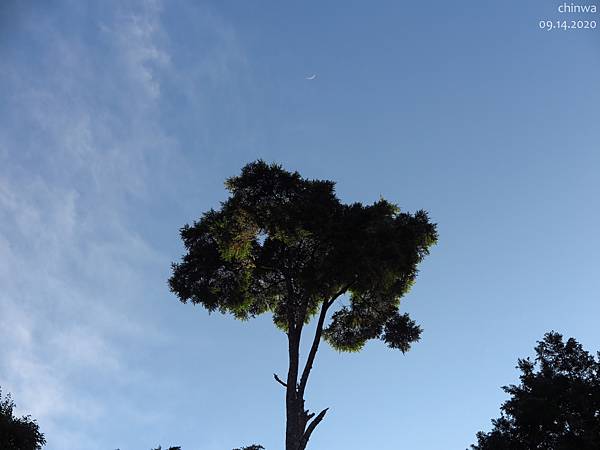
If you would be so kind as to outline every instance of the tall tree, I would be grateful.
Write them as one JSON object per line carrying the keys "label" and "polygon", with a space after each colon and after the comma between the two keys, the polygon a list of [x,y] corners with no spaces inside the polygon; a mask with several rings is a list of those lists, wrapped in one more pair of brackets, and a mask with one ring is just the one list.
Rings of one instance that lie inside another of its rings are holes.
{"label": "tall tree", "polygon": [[2,400],[2,392],[0,388],[0,449],[5,450],[40,450],[46,443],[44,436],[40,431],[38,423],[29,416],[15,417],[14,410],[15,405],[10,395],[5,396]]}
{"label": "tall tree", "polygon": [[572,337],[565,344],[561,335],[555,332],[546,333],[535,349],[537,355],[534,361],[519,358],[517,367],[521,372],[519,385],[506,386],[502,389],[512,397],[501,406],[501,417],[492,421],[494,429],[486,433],[480,431],[477,435],[478,444],[470,446],[475,450],[572,450],[600,450],[600,353],[594,358]]}
{"label": "tall tree", "polygon": [[[240,175],[226,180],[226,187],[231,194],[218,210],[211,209],[196,222],[180,229],[186,252],[181,262],[174,265],[169,287],[183,301],[202,305],[210,311],[229,313],[242,320],[270,311],[275,325],[288,335],[288,372],[285,381],[274,375],[276,380],[286,388],[286,450],[304,450],[315,428],[325,416],[327,408],[316,414],[305,408],[304,395],[321,339],[339,351],[359,351],[368,340],[379,338],[392,348],[405,352],[419,339],[421,330],[409,316],[399,312],[400,299],[411,287],[417,274],[417,266],[437,239],[436,228],[423,210],[413,214],[402,212],[397,206],[382,199],[371,205],[344,204],[335,196],[333,181],[304,179],[296,172],[288,172],[278,165],[270,165],[260,160],[244,166]],[[304,328],[315,316],[316,325],[309,352],[302,365],[299,350]],[[350,302],[333,312],[334,302],[346,294]]]}

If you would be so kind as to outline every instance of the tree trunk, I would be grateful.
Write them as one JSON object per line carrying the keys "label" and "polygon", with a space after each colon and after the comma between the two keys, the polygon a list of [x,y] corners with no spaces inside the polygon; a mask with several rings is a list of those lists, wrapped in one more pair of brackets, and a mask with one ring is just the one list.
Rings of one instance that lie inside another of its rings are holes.
{"label": "tree trunk", "polygon": [[303,396],[304,391],[298,383],[299,367],[299,353],[300,337],[301,331],[295,331],[288,334],[289,356],[289,367],[286,386],[286,445],[285,450],[305,450],[307,446],[309,438],[316,427],[323,419],[328,409],[323,410],[316,416],[305,409],[305,402]]}
{"label": "tree trunk", "polygon": [[303,402],[298,399],[297,385],[299,366],[299,355],[300,333],[295,329],[291,329],[288,333],[289,366],[287,379],[286,394],[286,450],[300,450],[300,444],[304,430],[300,428],[299,416],[300,410],[300,406]]}
{"label": "tree trunk", "polygon": [[300,429],[299,416],[300,412],[297,405],[293,403],[292,404],[288,403],[286,406],[286,421],[287,419],[286,428],[286,450],[301,450],[301,443],[304,430]]}
{"label": "tree trunk", "polygon": [[[315,428],[323,419],[329,408],[322,410],[319,414],[311,413],[305,408],[304,393],[319,345],[327,312],[332,303],[350,287],[352,283],[339,291],[329,300],[323,301],[312,345],[308,355],[306,363],[299,381],[299,351],[304,318],[306,313],[306,304],[301,315],[302,320],[297,320],[294,315],[288,315],[288,343],[289,365],[286,387],[286,450],[305,450],[309,440]],[[277,381],[284,385],[279,378],[275,377]],[[291,286],[289,289],[292,293]]]}
{"label": "tree trunk", "polygon": [[299,350],[302,331],[302,322],[293,320],[291,315],[288,319],[288,342],[289,366],[286,387],[286,450],[305,450],[309,439],[317,425],[322,421],[328,409],[324,409],[317,416],[305,409],[304,393],[319,345],[323,330],[324,322],[327,312],[333,301],[345,292],[349,286],[341,290],[329,301],[323,301],[312,345],[307,358],[306,364],[299,381]]}

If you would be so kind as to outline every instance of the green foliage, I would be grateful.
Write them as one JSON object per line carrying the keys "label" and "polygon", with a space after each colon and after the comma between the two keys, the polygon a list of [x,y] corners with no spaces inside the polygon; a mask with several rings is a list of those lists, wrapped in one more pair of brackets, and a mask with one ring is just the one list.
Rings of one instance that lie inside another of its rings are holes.
{"label": "green foliage", "polygon": [[494,427],[491,432],[477,434],[478,445],[470,446],[475,450],[528,450],[532,449],[547,450],[600,450],[600,352],[596,359],[586,351],[582,347],[575,339],[571,338],[564,343],[561,335],[555,332],[549,332],[535,349],[537,356],[534,361],[528,359],[519,359],[517,367],[521,372],[519,385],[506,386],[502,389],[512,397],[501,406],[502,413],[501,417],[492,421]]}
{"label": "green foliage", "polygon": [[289,172],[259,160],[244,167],[240,175],[227,180],[226,186],[231,195],[218,210],[210,210],[198,221],[181,229],[181,236],[186,249],[182,262],[173,265],[173,274],[169,281],[171,290],[176,293],[181,301],[202,305],[210,311],[229,313],[240,319],[246,319],[268,312],[273,313],[274,323],[285,332],[291,323],[307,323],[319,310],[322,303],[337,296],[341,292],[349,292],[349,304],[341,307],[334,313],[330,324],[323,332],[323,338],[336,349],[343,351],[358,351],[368,339],[381,338],[389,347],[407,351],[420,334],[420,328],[405,314],[399,314],[400,299],[410,288],[417,274],[417,266],[437,239],[436,228],[423,210],[413,214],[401,212],[398,207],[382,199],[372,205],[344,204],[336,197],[333,181],[303,179],[297,172]]}
{"label": "green foliage", "polygon": [[40,450],[46,443],[44,436],[39,430],[39,427],[36,421],[31,419],[30,416],[24,416],[20,418],[14,416],[14,403],[9,394],[2,400],[2,392],[0,388],[0,449],[5,450]]}

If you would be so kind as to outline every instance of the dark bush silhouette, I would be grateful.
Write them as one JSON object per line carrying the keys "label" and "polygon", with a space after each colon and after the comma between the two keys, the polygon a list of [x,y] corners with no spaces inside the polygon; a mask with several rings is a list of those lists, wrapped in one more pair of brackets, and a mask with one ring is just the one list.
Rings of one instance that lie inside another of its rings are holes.
{"label": "dark bush silhouette", "polygon": [[477,444],[470,447],[475,450],[529,450],[533,449],[548,450],[600,450],[600,352],[596,359],[581,347],[577,341],[570,337],[565,344],[561,335],[555,332],[549,332],[535,349],[537,356],[533,362],[528,358],[519,360],[517,368],[521,370],[520,384],[502,387],[512,397],[501,406],[501,417],[492,421],[494,427],[491,432],[477,434]]}
{"label": "dark bush silhouette", "polygon": [[46,443],[44,436],[40,431],[37,422],[28,416],[24,416],[20,418],[14,416],[14,409],[15,405],[9,393],[3,400],[2,398],[2,392],[0,388],[0,450],[40,450]]}
{"label": "dark bush silhouette", "polygon": [[[359,351],[369,339],[381,339],[390,347],[405,352],[419,339],[421,329],[409,316],[399,312],[400,298],[409,290],[417,275],[417,266],[437,239],[436,228],[423,210],[411,215],[383,199],[371,205],[343,204],[335,195],[333,182],[324,180],[307,180],[278,166],[259,161],[244,166],[240,176],[227,179],[226,186],[231,195],[218,210],[209,210],[196,223],[181,228],[181,236],[187,252],[181,263],[173,264],[173,274],[169,281],[171,290],[184,302],[199,304],[211,311],[230,313],[243,320],[268,312],[272,313],[274,324],[288,335],[288,372],[285,381],[273,375],[286,390],[286,450],[304,450],[313,431],[326,414],[327,408],[316,414],[305,409],[304,394],[321,338],[340,351]],[[316,329],[305,363],[301,366],[299,352],[302,330],[316,316]],[[333,312],[330,323],[325,322],[337,299],[346,293],[350,295],[349,303]]]}

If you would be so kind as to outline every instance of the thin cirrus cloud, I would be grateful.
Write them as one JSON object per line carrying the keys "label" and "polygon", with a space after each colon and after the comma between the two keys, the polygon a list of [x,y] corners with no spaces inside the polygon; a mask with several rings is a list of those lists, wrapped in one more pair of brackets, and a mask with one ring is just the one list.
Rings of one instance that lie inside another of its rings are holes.
{"label": "thin cirrus cloud", "polygon": [[[159,382],[140,367],[131,367],[122,348],[165,339],[161,332],[144,325],[144,314],[133,314],[144,306],[152,287],[165,284],[164,279],[149,281],[149,275],[163,274],[171,259],[135,226],[129,211],[139,203],[151,203],[154,174],[166,165],[174,166],[183,158],[178,141],[169,135],[161,124],[160,105],[164,82],[198,87],[198,77],[227,76],[229,64],[241,57],[228,32],[217,21],[201,20],[206,33],[213,35],[214,45],[198,56],[197,64],[188,66],[187,79],[175,72],[167,32],[161,20],[162,8],[160,1],[119,2],[99,8],[92,14],[66,0],[55,13],[39,10],[20,11],[12,37],[1,44],[8,55],[0,74],[4,104],[0,111],[0,271],[0,348],[0,387],[13,393],[20,410],[38,418],[48,439],[48,449],[104,449],[98,423],[114,414],[133,424],[160,420],[160,412],[140,412],[134,398],[116,400],[107,387],[144,389]],[[79,26],[85,22],[94,32]],[[232,60],[223,59],[228,50]]]}

